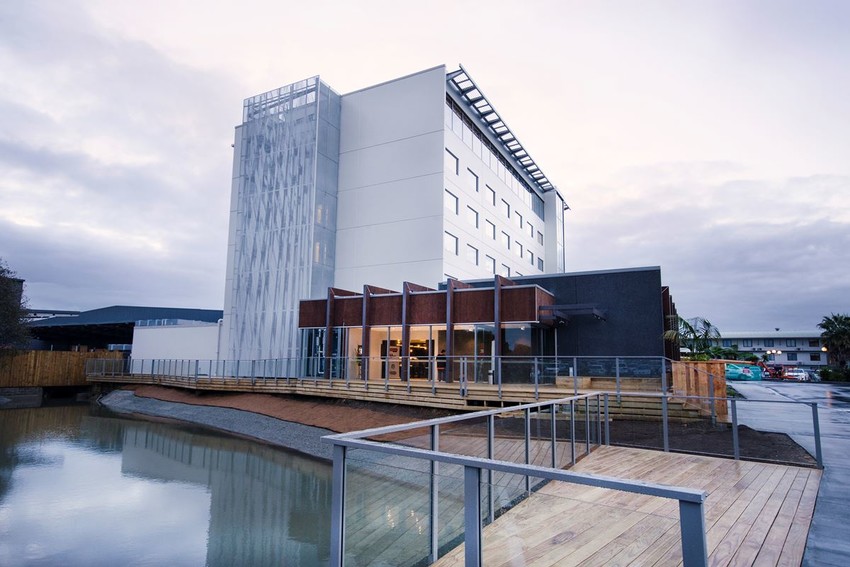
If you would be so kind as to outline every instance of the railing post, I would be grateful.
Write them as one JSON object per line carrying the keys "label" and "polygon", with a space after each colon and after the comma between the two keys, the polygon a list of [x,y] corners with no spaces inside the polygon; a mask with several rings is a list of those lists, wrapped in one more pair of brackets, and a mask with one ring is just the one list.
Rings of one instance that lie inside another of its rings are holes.
{"label": "railing post", "polygon": [[556,411],[557,405],[553,403],[550,406],[551,442],[551,464],[552,468],[557,468],[557,452],[556,448],[557,438],[557,432]]}
{"label": "railing post", "polygon": [[609,413],[609,396],[607,392],[604,395],[604,410],[605,432],[605,445],[610,447],[610,436]]}
{"label": "railing post", "polygon": [[570,402],[570,426],[571,448],[571,464],[574,465],[576,464],[576,446],[575,423],[575,401],[571,399]]}
{"label": "railing post", "polygon": [[710,409],[710,413],[712,425],[716,425],[716,413],[714,383],[714,374],[709,372],[709,391]]}
{"label": "railing post", "polygon": [[617,399],[618,403],[621,403],[621,387],[620,364],[620,358],[615,356],[615,371],[616,389]]}
{"label": "railing post", "polygon": [[[495,416],[490,414],[487,418],[487,458],[491,460],[495,458]],[[487,513],[488,519],[488,524],[494,522],[494,493],[492,485],[493,481],[493,470],[487,469],[486,473],[487,481],[488,509]]]}
{"label": "railing post", "polygon": [[591,441],[590,433],[591,429],[590,428],[589,403],[589,397],[585,397],[585,430],[586,442],[585,455],[590,455],[590,439]]}
{"label": "railing post", "polygon": [[535,401],[539,400],[539,376],[538,359],[536,356],[533,360],[533,367],[534,387]]}
{"label": "railing post", "polygon": [[573,373],[574,391],[574,395],[578,395],[578,374],[577,357],[573,356]]}
{"label": "railing post", "polygon": [[481,550],[482,536],[480,501],[480,483],[481,469],[477,467],[464,465],[464,533],[465,567],[483,567]]}
{"label": "railing post", "polygon": [[330,564],[336,567],[342,567],[344,560],[345,540],[344,542],[345,530],[346,447],[342,445],[334,445],[333,450],[331,527],[331,539]]}
{"label": "railing post", "polygon": [[679,500],[680,518],[680,527],[682,544],[683,562],[684,567],[705,567],[708,563],[707,549],[703,503]]}
{"label": "railing post", "polygon": [[[437,562],[439,551],[439,462],[431,459],[430,464],[430,536],[430,563]],[[431,425],[430,436],[430,447],[432,451],[439,451],[439,424]]]}
{"label": "railing post", "polygon": [[597,435],[596,442],[597,446],[602,444],[602,411],[600,395],[598,392],[595,397],[596,405],[595,409],[596,413],[597,431]]}
{"label": "railing post", "polygon": [[[531,411],[529,407],[524,410],[525,424],[525,464],[530,464],[531,451],[530,447],[531,435],[531,423],[530,425]],[[530,477],[531,476],[525,475],[525,485],[527,494],[531,494]]]}
{"label": "railing post", "polygon": [[821,470],[824,467],[819,423],[818,406],[817,402],[812,402],[810,403],[812,410],[814,437],[816,452],[816,458],[818,466]]}
{"label": "railing post", "polygon": [[666,359],[662,358],[661,387],[662,385],[662,421],[663,443],[663,448],[665,452],[669,452],[669,427],[668,410],[667,387]]}
{"label": "railing post", "polygon": [[740,460],[740,452],[738,430],[737,407],[735,398],[731,398],[730,402],[731,408],[732,430],[734,456],[735,460]]}

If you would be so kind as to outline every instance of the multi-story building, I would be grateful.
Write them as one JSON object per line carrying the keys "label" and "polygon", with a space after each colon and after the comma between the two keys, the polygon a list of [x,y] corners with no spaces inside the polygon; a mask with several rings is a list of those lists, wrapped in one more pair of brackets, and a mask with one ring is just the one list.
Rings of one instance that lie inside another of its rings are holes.
{"label": "multi-story building", "polygon": [[243,123],[236,127],[223,334],[223,358],[249,360],[296,357],[298,349],[298,300],[325,297],[330,287],[359,291],[367,284],[398,291],[405,280],[434,286],[448,278],[469,279],[564,272],[564,200],[463,67],[451,72],[440,66],[340,96],[316,76],[248,99],[244,102]]}
{"label": "multi-story building", "polygon": [[815,330],[801,331],[778,331],[769,331],[722,332],[721,340],[715,341],[716,345],[728,348],[736,347],[741,353],[750,353],[760,357],[767,355],[768,363],[790,366],[797,366],[807,369],[816,370],[827,365],[828,361],[827,353],[819,331]]}

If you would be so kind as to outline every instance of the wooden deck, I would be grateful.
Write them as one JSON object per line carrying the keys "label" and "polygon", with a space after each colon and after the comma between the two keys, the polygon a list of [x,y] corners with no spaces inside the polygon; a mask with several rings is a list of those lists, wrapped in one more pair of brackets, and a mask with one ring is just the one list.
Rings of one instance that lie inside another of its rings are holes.
{"label": "wooden deck", "polygon": [[[571,470],[703,489],[710,494],[704,504],[710,565],[800,565],[816,500],[821,471],[813,469],[626,448],[600,447]],[[483,534],[484,563],[488,566],[641,565],[680,565],[682,561],[677,502],[660,498],[552,482],[485,528]],[[463,545],[434,563],[442,567],[463,564]]]}

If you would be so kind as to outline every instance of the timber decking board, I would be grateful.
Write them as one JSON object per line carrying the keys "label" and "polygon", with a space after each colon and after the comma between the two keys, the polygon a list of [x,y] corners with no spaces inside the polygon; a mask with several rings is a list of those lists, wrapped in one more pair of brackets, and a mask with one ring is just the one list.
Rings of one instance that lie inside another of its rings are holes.
{"label": "timber decking board", "polygon": [[[819,484],[821,470],[618,447],[600,447],[574,467],[573,471],[695,488],[708,492],[704,507],[710,565],[800,565]],[[484,564],[489,565],[680,565],[682,561],[678,505],[666,499],[552,481],[484,529]],[[434,564],[442,566],[463,564],[462,545]]]}

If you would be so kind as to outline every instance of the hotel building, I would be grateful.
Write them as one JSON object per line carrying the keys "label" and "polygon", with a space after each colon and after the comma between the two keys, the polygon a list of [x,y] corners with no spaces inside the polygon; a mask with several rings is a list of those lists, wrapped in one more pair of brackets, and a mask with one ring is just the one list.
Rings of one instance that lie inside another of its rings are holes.
{"label": "hotel building", "polygon": [[466,280],[564,273],[564,200],[463,67],[452,71],[440,66],[340,96],[317,76],[244,100],[243,123],[236,127],[221,359],[250,360],[295,358],[299,353],[299,300],[327,298],[329,287],[362,292],[368,284],[376,289],[401,291],[404,281],[435,287],[449,278]]}

